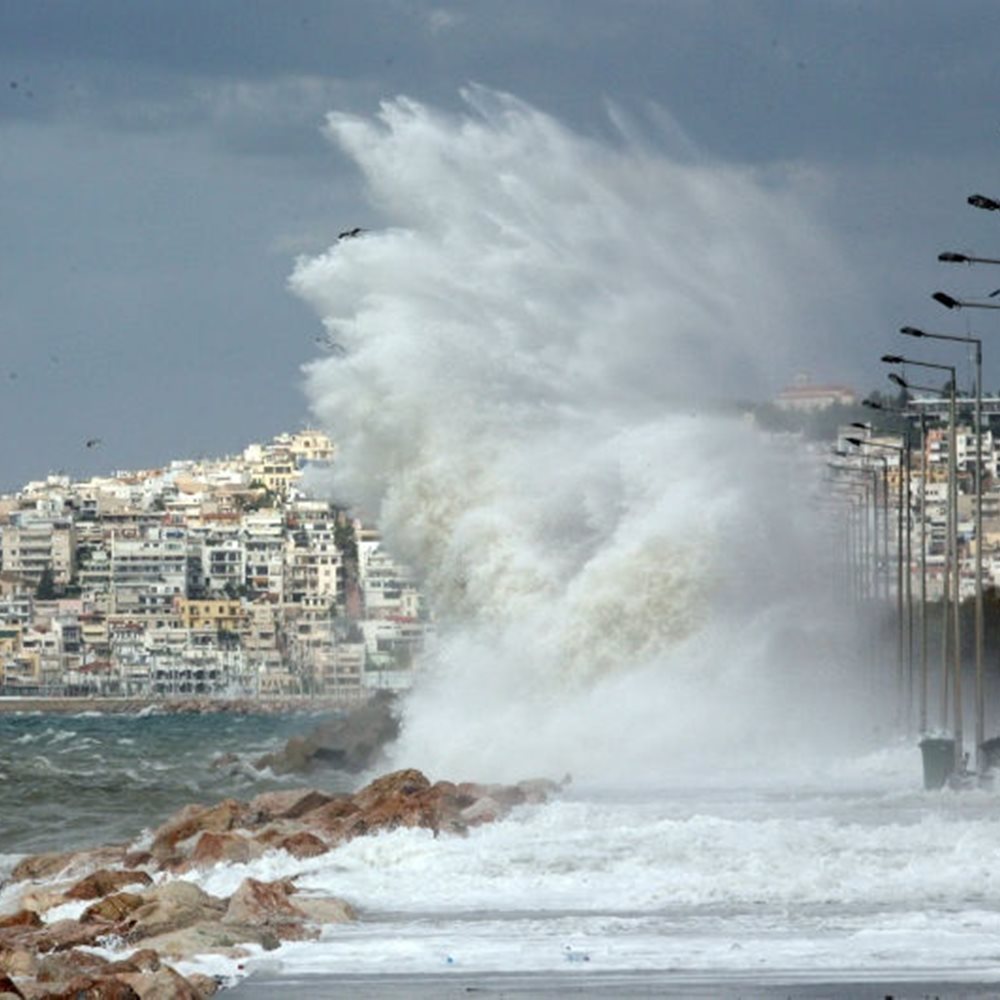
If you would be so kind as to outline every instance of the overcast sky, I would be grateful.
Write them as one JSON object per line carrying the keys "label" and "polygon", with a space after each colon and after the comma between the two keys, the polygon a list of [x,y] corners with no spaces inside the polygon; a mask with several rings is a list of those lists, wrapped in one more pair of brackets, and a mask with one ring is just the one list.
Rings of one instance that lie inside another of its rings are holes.
{"label": "overcast sky", "polygon": [[801,355],[773,359],[775,389],[801,370],[866,391],[885,384],[877,356],[904,347],[895,331],[903,323],[948,333],[981,332],[986,341],[987,388],[1000,385],[1000,342],[992,349],[993,313],[948,314],[928,298],[936,288],[980,298],[1000,285],[1000,271],[938,264],[935,255],[946,248],[1000,257],[1000,214],[974,210],[964,200],[975,190],[999,197],[1000,4],[990,0],[847,2],[843,0],[495,0],[425,3],[414,0],[142,0],[0,0],[0,421],[0,490],[59,469],[78,474],[158,464],[170,458],[220,454],[309,422],[300,367],[317,352],[318,319],[285,287],[296,256],[321,250],[345,227],[377,225],[352,163],[320,135],[325,112],[336,109],[371,115],[382,99],[402,94],[447,109],[459,107],[459,89],[471,81],[513,93],[583,133],[611,140],[608,105],[641,119],[662,108],[703,156],[761,168],[794,166],[817,177],[818,212],[866,287],[865,306],[836,337],[803,338]]}

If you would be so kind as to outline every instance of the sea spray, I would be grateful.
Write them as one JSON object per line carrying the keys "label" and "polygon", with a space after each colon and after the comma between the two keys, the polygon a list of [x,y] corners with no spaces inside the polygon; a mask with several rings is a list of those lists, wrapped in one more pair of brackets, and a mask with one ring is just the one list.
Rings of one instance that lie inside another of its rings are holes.
{"label": "sea spray", "polygon": [[768,369],[785,370],[787,353],[847,279],[836,255],[811,220],[795,183],[707,162],[679,162],[630,142],[606,143],[582,137],[512,97],[470,87],[465,115],[447,116],[404,98],[385,103],[375,120],[333,113],[327,133],[360,166],[373,205],[389,223],[297,264],[291,286],[317,309],[337,351],[307,368],[308,391],[316,416],[338,441],[338,459],[329,490],[378,519],[389,549],[419,570],[440,623],[440,639],[421,662],[397,752],[400,763],[483,778],[513,778],[531,772],[656,781],[736,764],[748,770],[779,766],[796,751],[866,729],[870,722],[847,678],[856,655],[829,588],[830,560],[803,499],[812,479],[793,443],[771,439],[723,411],[722,399],[761,391]]}

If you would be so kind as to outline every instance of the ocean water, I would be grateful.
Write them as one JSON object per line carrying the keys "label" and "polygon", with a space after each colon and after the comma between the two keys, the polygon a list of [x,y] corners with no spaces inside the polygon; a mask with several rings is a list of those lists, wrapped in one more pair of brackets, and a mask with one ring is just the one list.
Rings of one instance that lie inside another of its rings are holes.
{"label": "ocean water", "polygon": [[81,847],[133,839],[189,802],[213,802],[226,797],[248,798],[260,791],[287,784],[250,766],[260,755],[284,745],[289,736],[306,731],[317,720],[307,715],[165,714],[152,712],[138,716],[81,712],[73,715],[0,713],[0,857]]}
{"label": "ocean water", "polygon": [[[853,981],[921,978],[1000,983],[1000,803],[997,792],[924,792],[920,787],[919,753],[902,742],[860,756],[811,764],[793,776],[787,769],[733,786],[724,779],[629,786],[574,781],[551,803],[518,807],[505,821],[471,830],[467,837],[437,837],[424,830],[399,830],[356,839],[319,858],[301,860],[273,851],[251,863],[187,874],[209,892],[227,896],[247,875],[264,880],[294,877],[301,893],[340,896],[358,908],[357,922],[327,928],[318,942],[295,942],[236,961],[207,956],[182,963],[181,969],[209,971],[236,985],[247,976],[288,983],[332,976],[462,984],[489,975],[585,977],[588,983],[621,983],[616,977],[654,976],[687,982]],[[61,848],[116,839],[140,839],[145,828],[184,802],[248,795],[276,783],[245,772],[221,773],[210,765],[220,752],[261,753],[304,725],[302,718],[164,715],[144,718],[40,716],[3,719],[5,774],[13,754],[22,759],[19,782],[1,782],[4,863],[38,847]]]}
{"label": "ocean water", "polygon": [[[358,923],[328,928],[319,942],[293,943],[246,961],[241,971],[269,977],[356,976],[451,977],[456,984],[486,974],[631,975],[751,982],[922,979],[1000,981],[1000,815],[996,793],[927,793],[920,790],[919,756],[911,746],[901,745],[816,772],[793,788],[782,782],[716,789],[571,787],[557,802],[520,808],[505,822],[473,830],[467,838],[436,838],[424,831],[399,831],[353,841],[327,856],[302,863],[275,856],[250,866],[260,877],[295,876],[302,891],[337,894],[359,907]],[[235,865],[208,877],[210,891],[230,892],[247,871]]]}

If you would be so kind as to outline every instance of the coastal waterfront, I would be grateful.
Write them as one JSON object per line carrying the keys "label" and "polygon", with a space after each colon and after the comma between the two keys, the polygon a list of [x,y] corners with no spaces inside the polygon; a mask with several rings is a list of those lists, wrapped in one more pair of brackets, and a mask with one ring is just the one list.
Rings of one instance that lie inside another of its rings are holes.
{"label": "coastal waterfront", "polygon": [[[999,981],[1000,961],[995,942],[1000,919],[995,883],[1000,832],[995,795],[924,794],[919,787],[908,748],[843,763],[836,773],[816,774],[816,783],[707,791],[678,788],[629,793],[596,788],[569,789],[560,802],[521,810],[505,822],[473,832],[467,839],[436,840],[422,831],[399,831],[345,845],[326,863],[310,863],[298,879],[303,888],[323,888],[352,900],[363,917],[357,924],[328,929],[320,943],[291,943],[245,964],[263,975],[409,975],[468,981],[505,972],[563,977],[638,973],[689,981],[780,982],[930,980]],[[207,884],[223,888],[235,875],[219,871]]]}
{"label": "coastal waterfront", "polygon": [[56,714],[0,713],[0,866],[25,853],[71,849],[134,838],[190,802],[213,802],[228,796],[248,796],[274,787],[287,787],[295,779],[279,779],[254,769],[251,763],[260,755],[279,748],[291,736],[307,730],[314,720],[302,715],[164,713],[154,709],[142,714],[104,714],[79,704],[75,711]]}
{"label": "coastal waterfront", "polygon": [[[317,856],[303,857],[272,849],[251,860],[203,865],[158,873],[155,884],[190,881],[215,898],[231,897],[248,877],[273,886],[293,881],[300,898],[344,899],[357,918],[324,926],[318,940],[287,939],[265,949],[254,943],[233,954],[204,954],[175,963],[180,973],[213,975],[246,998],[285,993],[308,998],[344,994],[375,997],[426,996],[480,990],[486,995],[598,995],[610,983],[624,996],[685,995],[759,996],[922,996],[925,986],[948,997],[989,995],[983,984],[1000,982],[1000,957],[995,944],[1000,925],[1000,826],[996,793],[922,792],[912,746],[900,745],[801,767],[791,760],[771,774],[749,766],[735,785],[729,776],[656,787],[584,782],[567,786],[550,802],[525,802],[500,821],[471,828],[465,836],[405,826],[354,837]],[[0,724],[21,724],[21,739],[6,731],[4,746],[36,746],[66,781],[21,777],[21,792],[34,782],[39,794],[25,802],[38,828],[49,828],[52,848],[115,840],[150,846],[147,830],[186,800],[213,802],[227,795],[247,800],[266,788],[302,786],[301,780],[280,784],[241,771],[218,774],[210,760],[228,747],[261,752],[288,732],[286,718],[171,716],[144,717],[9,717]],[[21,852],[43,846],[28,830],[7,827],[3,841],[17,846],[4,860],[8,871]],[[105,780],[91,789],[83,774],[102,770]],[[101,745],[87,725],[99,721],[108,738]],[[0,903],[10,908],[16,886],[5,887]],[[112,763],[125,747],[132,768]],[[117,945],[100,950],[110,958],[128,953]],[[50,919],[78,912],[63,904]]]}

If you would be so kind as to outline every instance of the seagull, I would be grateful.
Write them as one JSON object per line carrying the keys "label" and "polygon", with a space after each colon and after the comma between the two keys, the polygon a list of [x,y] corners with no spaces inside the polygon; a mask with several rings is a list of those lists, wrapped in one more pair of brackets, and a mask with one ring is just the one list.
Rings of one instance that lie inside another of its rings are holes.
{"label": "seagull", "polygon": [[360,227],[355,227],[352,229],[343,231],[338,234],[338,240],[357,237],[366,230]]}
{"label": "seagull", "polygon": [[85,444],[86,448],[91,449],[103,443],[100,438],[92,438],[86,440]]}
{"label": "seagull", "polygon": [[339,357],[345,356],[347,352],[344,346],[331,338],[317,335],[314,339],[316,343],[329,352]]}

